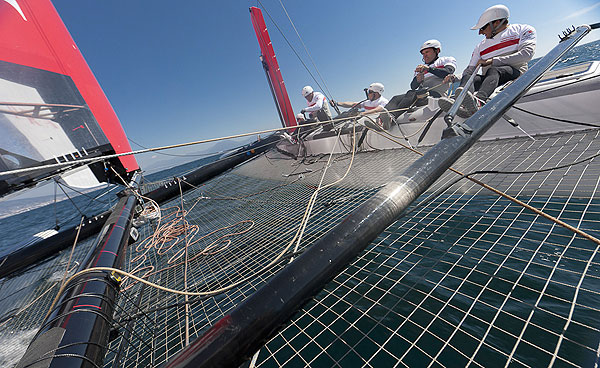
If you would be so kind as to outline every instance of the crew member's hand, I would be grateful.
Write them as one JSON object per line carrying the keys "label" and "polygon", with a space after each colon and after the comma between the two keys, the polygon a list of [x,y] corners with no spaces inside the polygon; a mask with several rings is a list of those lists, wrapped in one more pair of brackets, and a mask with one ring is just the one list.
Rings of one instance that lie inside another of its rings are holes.
{"label": "crew member's hand", "polygon": [[305,109],[302,109],[301,112],[301,114],[304,114],[305,113]]}
{"label": "crew member's hand", "polygon": [[478,63],[483,67],[487,66],[492,65],[493,59],[491,58],[489,59],[480,59]]}
{"label": "crew member's hand", "polygon": [[420,64],[415,68],[415,72],[418,73],[423,73],[427,71],[428,71],[429,67],[425,65],[421,64]]}
{"label": "crew member's hand", "polygon": [[444,78],[443,82],[444,84],[453,83],[459,79],[453,74],[449,74]]}

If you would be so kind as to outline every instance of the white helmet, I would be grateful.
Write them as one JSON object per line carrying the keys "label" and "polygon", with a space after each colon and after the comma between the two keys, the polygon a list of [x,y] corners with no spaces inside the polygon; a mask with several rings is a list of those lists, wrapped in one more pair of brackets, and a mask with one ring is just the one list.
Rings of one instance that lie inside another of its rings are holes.
{"label": "white helmet", "polygon": [[304,114],[300,113],[299,113],[296,115],[296,119],[299,120],[305,120],[305,118]]}
{"label": "white helmet", "polygon": [[303,87],[301,92],[303,97],[306,97],[312,93],[313,93],[313,88],[310,86],[306,86],[304,87]]}
{"label": "white helmet", "polygon": [[509,9],[504,5],[498,4],[500,5],[495,5],[485,10],[480,17],[476,25],[470,28],[473,30],[477,30],[483,27],[487,24],[495,20],[504,19],[508,19],[510,15]]}
{"label": "white helmet", "polygon": [[430,48],[439,49],[439,52],[441,52],[441,42],[435,39],[431,39],[424,42],[419,51],[421,52],[423,50],[427,48]]}
{"label": "white helmet", "polygon": [[369,85],[368,89],[378,93],[381,95],[383,94],[384,90],[384,85],[381,83],[376,82]]}

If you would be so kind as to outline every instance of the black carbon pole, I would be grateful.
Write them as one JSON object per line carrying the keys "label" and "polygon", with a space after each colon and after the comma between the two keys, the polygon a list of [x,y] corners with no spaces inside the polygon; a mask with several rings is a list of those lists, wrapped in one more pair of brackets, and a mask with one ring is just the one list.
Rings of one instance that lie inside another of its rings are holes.
{"label": "black carbon pole", "polygon": [[442,141],[407,168],[397,181],[389,183],[289,265],[274,276],[263,286],[167,363],[166,368],[239,366],[263,345],[302,305],[305,301],[319,291],[387,227],[420,195],[490,128],[530,87],[570,49],[591,30],[589,26],[583,26],[569,32],[559,44],[529,70],[465,122],[451,127]]}
{"label": "black carbon pole", "polygon": [[[55,306],[32,341],[17,367],[22,368],[31,366],[40,367],[80,367],[101,366],[107,349],[113,314],[119,289],[119,277],[105,272],[94,272],[81,275],[68,284]],[[120,193],[120,199],[106,223],[93,249],[79,270],[96,267],[106,267],[121,268],[130,236],[131,223],[138,198],[130,188]]]}

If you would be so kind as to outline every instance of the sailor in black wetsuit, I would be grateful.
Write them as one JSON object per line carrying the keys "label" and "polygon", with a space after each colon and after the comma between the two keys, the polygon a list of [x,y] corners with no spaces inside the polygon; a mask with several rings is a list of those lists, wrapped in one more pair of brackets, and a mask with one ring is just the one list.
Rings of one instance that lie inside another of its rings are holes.
{"label": "sailor in black wetsuit", "polygon": [[[395,119],[415,102],[417,98],[422,96],[420,90],[425,98],[428,92],[431,97],[438,97],[447,96],[448,85],[444,83],[444,78],[454,72],[457,66],[455,57],[439,56],[441,52],[441,43],[437,40],[433,39],[427,41],[421,46],[420,51],[422,55],[423,64],[419,64],[415,69],[415,74],[410,86],[411,88],[406,94],[394,96],[385,107]],[[388,121],[386,125],[390,126]],[[384,126],[387,130],[389,128]]]}

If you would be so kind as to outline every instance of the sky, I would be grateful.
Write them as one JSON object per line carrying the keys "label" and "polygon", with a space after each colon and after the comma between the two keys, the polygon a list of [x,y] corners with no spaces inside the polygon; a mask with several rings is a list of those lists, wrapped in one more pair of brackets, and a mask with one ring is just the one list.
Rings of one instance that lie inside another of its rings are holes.
{"label": "sky", "polygon": [[[298,112],[307,105],[299,90],[307,84],[321,90],[292,49],[296,50],[313,75],[323,77],[319,82],[327,96],[344,102],[364,99],[363,89],[373,82],[383,82],[387,99],[407,91],[416,65],[421,64],[420,45],[426,40],[434,38],[441,41],[444,55],[456,57],[459,72],[467,65],[473,48],[483,38],[470,28],[486,8],[498,2],[485,0],[477,2],[456,0],[449,5],[428,2],[333,0],[318,2],[273,0],[193,1],[123,0],[51,0],[59,13],[115,110],[129,138],[144,147],[163,146],[276,128],[281,126],[259,59],[260,51],[247,8],[257,5],[262,9],[294,111]],[[526,23],[536,27],[538,43],[536,57],[542,56],[558,43],[558,35],[569,26],[600,22],[600,0],[511,0],[502,2],[511,10],[510,23]],[[137,157],[142,167],[169,166],[170,157],[153,153]],[[213,145],[209,144],[169,153],[190,154],[203,152]],[[600,29],[585,37],[582,43],[600,39]],[[301,38],[299,39],[285,11],[291,19]],[[189,156],[182,160],[189,161],[199,156]],[[137,144],[132,143],[132,149],[141,149]],[[302,43],[310,53],[309,58]]]}
{"label": "sky", "polygon": [[[454,56],[458,62],[458,70],[462,71],[468,62],[473,48],[482,38],[470,28],[486,8],[498,2],[454,0],[450,6],[428,2],[333,0],[319,2],[271,0],[251,1],[182,1],[172,2],[153,0],[52,0],[116,112],[129,138],[148,148],[281,127],[259,58],[259,48],[247,9],[260,3],[294,110],[298,113],[306,104],[299,91],[307,83],[320,90],[268,15],[267,11],[314,75],[318,75],[285,13],[282,2],[325,82],[326,94],[339,101],[362,100],[364,88],[373,82],[382,82],[386,88],[384,95],[389,98],[407,91],[415,66],[421,62],[419,47],[426,40],[434,38],[441,41],[444,55]],[[536,57],[542,56],[558,43],[557,35],[569,26],[600,22],[600,1],[582,0],[513,1],[503,1],[511,11],[510,23],[528,23],[536,28],[538,40]],[[581,42],[586,43],[600,38],[600,30],[595,30]],[[141,160],[142,168],[151,156],[147,156]],[[202,146],[191,151],[202,151],[210,146]]]}

